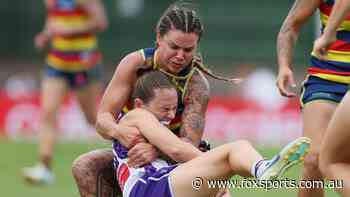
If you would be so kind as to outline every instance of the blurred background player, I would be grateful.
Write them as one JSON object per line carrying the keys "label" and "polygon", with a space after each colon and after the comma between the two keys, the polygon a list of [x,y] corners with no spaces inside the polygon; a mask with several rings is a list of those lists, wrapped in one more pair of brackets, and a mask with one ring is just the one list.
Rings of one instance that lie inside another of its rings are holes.
{"label": "blurred background player", "polygon": [[[177,110],[176,116],[171,122],[169,127],[176,135],[198,147],[200,146],[205,123],[205,114],[207,109],[209,98],[209,85],[204,73],[218,79],[235,82],[235,79],[226,79],[215,75],[203,65],[200,59],[195,56],[198,51],[198,45],[203,32],[203,26],[201,20],[196,12],[187,3],[175,3],[168,8],[160,18],[156,28],[156,47],[143,49],[130,53],[123,58],[117,67],[115,72],[103,96],[98,112],[97,129],[100,134],[107,139],[116,139],[124,146],[129,149],[128,155],[129,159],[128,164],[133,167],[145,165],[157,158],[159,154],[156,148],[152,145],[146,142],[137,129],[118,124],[116,120],[119,114],[125,114],[130,108],[130,98],[134,84],[137,79],[142,73],[154,70],[159,70],[169,77],[169,78],[176,86],[178,92],[179,104]],[[81,156],[73,163],[73,173],[80,192],[81,196],[94,196],[101,193],[113,193],[113,191],[100,191],[102,184],[97,181],[103,181],[104,178],[96,178],[105,176],[107,180],[111,180],[112,170],[105,174],[106,170],[111,168],[113,156],[111,151],[100,150],[88,153]],[[101,188],[106,190],[116,188],[117,186]]]}
{"label": "blurred background player", "polygon": [[[343,24],[337,34],[337,40],[331,47],[326,58],[321,59],[313,53],[311,55],[310,67],[308,68],[306,80],[303,83],[301,98],[303,126],[303,135],[310,138],[312,142],[310,152],[305,159],[302,179],[309,180],[316,180],[323,179],[319,166],[319,155],[324,135],[327,135],[326,130],[337,106],[344,96],[348,89],[350,70],[350,60],[346,54],[349,49],[349,35],[350,25]],[[279,32],[277,44],[277,49],[279,68],[277,83],[281,95],[294,98],[295,94],[289,90],[290,86],[296,86],[293,75],[292,66],[293,51],[302,25],[318,10],[320,11],[320,18],[322,25],[322,32],[328,22],[328,18],[334,4],[334,0],[296,0],[284,22]],[[299,197],[323,197],[323,189],[319,188],[304,188],[299,190]]]}
{"label": "blurred background player", "polygon": [[[158,148],[162,154],[179,163],[174,165],[159,157],[150,163],[143,166],[132,167],[128,165],[128,149],[117,140],[113,140],[114,164],[120,187],[122,188],[124,197],[144,197],[148,196],[157,197],[188,196],[215,196],[220,188],[211,188],[206,185],[205,181],[218,179],[227,180],[234,175],[238,175],[246,177],[254,177],[260,180],[273,180],[280,176],[285,170],[301,161],[307,152],[310,144],[309,139],[304,137],[296,140],[285,147],[280,153],[270,160],[263,160],[262,156],[246,141],[242,140],[223,145],[203,153],[190,143],[180,139],[170,131],[167,127],[174,118],[177,110],[178,99],[175,87],[163,73],[157,71],[155,72],[148,72],[138,78],[132,93],[132,101],[133,109],[119,117],[119,124],[136,128],[147,141]],[[193,181],[199,177],[204,181],[203,185],[194,190]]]}
{"label": "blurred background player", "polygon": [[[350,122],[348,116],[350,112],[350,97],[349,90],[344,98],[337,108],[325,135],[320,154],[320,168],[325,177],[331,180],[341,180],[343,183],[343,188],[338,188],[343,197],[350,197],[350,151],[348,151],[350,136],[349,127],[350,129]],[[314,52],[316,56],[322,59],[327,59],[329,50],[331,50],[337,43],[337,28],[342,26],[349,18],[350,4],[350,0],[337,0],[329,18],[329,21],[322,35],[314,42]],[[350,58],[350,54],[347,54],[349,59]]]}
{"label": "blurred background player", "polygon": [[107,28],[108,23],[103,5],[100,0],[46,0],[47,16],[44,28],[39,34],[37,34],[34,41],[37,48],[42,49],[50,42],[50,49],[47,56],[41,90],[41,103],[42,111],[41,120],[39,128],[39,163],[33,167],[23,169],[23,175],[25,179],[32,183],[40,183],[44,184],[53,182],[54,178],[51,168],[53,154],[53,150],[56,137],[56,116],[66,94],[69,89],[74,90],[78,100],[87,120],[90,124],[94,125],[96,120],[97,98],[101,92],[101,54],[97,48],[97,42],[96,33],[103,31]]}

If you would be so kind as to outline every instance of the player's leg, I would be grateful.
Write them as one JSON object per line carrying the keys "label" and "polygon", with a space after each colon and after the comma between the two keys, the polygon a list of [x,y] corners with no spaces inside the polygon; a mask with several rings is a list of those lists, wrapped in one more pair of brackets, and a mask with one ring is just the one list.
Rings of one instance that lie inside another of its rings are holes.
{"label": "player's leg", "polygon": [[100,149],[102,150],[97,150],[86,153],[77,158],[73,163],[72,168],[72,173],[74,177],[80,193],[81,197],[109,197],[122,196],[121,192],[114,176],[114,170],[112,165],[113,159],[113,154],[111,149]]}
{"label": "player's leg", "polygon": [[350,95],[348,92],[341,103],[340,103],[333,116],[326,133],[322,144],[320,160],[320,166],[323,173],[328,179],[337,180],[343,180],[344,187],[343,189],[339,188],[343,196],[350,196],[350,150],[349,148],[350,134],[349,130],[350,126],[349,113],[350,115]]}
{"label": "player's leg", "polygon": [[85,72],[83,76],[87,78],[85,80],[85,84],[81,84],[81,87],[77,87],[75,92],[81,108],[86,118],[88,123],[93,126],[95,126],[96,119],[97,113],[97,108],[98,98],[103,95],[102,94],[102,76],[101,65],[96,65],[96,66]]}
{"label": "player's leg", "polygon": [[[311,139],[311,144],[310,153],[306,156],[302,176],[302,180],[322,180],[323,178],[322,174],[320,171],[318,163],[319,159],[319,154],[322,141],[330,120],[337,106],[337,102],[341,100],[342,96],[337,94],[332,94],[332,90],[336,90],[345,93],[347,87],[339,86],[335,83],[315,77],[309,77],[304,85],[301,99],[303,106],[302,114],[303,126],[303,135]],[[300,188],[298,195],[300,197],[320,197],[324,196],[324,192],[322,188]]]}
{"label": "player's leg", "polygon": [[[315,101],[306,105],[303,110],[303,136],[310,137],[311,141],[310,153],[305,158],[303,171],[302,178],[304,180],[322,180],[323,178],[318,165],[319,158],[319,154],[323,137],[326,131],[327,126],[329,122],[336,107],[336,105],[325,101]],[[321,197],[325,194],[322,188],[300,188],[299,191],[299,197]]]}
{"label": "player's leg", "polygon": [[[50,70],[49,74],[44,79],[42,82],[41,93],[41,106],[42,112],[39,127],[39,154],[40,164],[32,168],[23,168],[23,174],[25,179],[33,183],[47,183],[53,181],[53,177],[51,173],[51,165],[53,156],[55,140],[56,140],[56,121],[57,115],[59,108],[62,103],[68,89],[68,85],[65,79],[59,76],[58,72]],[[56,72],[57,76],[55,74]]]}
{"label": "player's leg", "polygon": [[[305,138],[300,138],[289,144],[277,155],[271,160],[263,160],[262,156],[246,141],[238,141],[220,146],[198,157],[175,168],[170,174],[169,181],[175,197],[180,196],[214,196],[218,192],[218,188],[212,189],[208,188],[207,180],[229,179],[232,175],[238,175],[246,177],[254,176],[262,180],[268,180],[277,178],[284,170],[292,165],[299,163],[306,153],[309,146],[309,141]],[[198,178],[199,176],[203,183],[199,189],[195,190],[192,186],[192,182]]]}

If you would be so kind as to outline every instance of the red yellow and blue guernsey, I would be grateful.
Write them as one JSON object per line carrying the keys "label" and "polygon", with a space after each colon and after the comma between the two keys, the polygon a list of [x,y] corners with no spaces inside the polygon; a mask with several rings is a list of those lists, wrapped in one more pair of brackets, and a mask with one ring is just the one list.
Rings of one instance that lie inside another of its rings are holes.
{"label": "red yellow and blue guernsey", "polygon": [[[51,41],[51,49],[47,57],[47,64],[55,69],[67,72],[78,72],[87,70],[93,66],[100,63],[101,59],[101,55],[97,48],[97,39],[95,33],[86,32],[76,35],[65,36],[59,35],[53,35]],[[84,3],[88,3],[87,0],[52,0],[48,2],[48,19],[52,25],[53,24],[63,28],[78,28],[88,25],[89,16],[81,6]]]}
{"label": "red yellow and blue guernsey", "polygon": [[[317,77],[331,81],[348,84],[350,84],[350,13],[346,18],[341,24],[337,31],[337,40],[331,45],[325,60],[321,60],[314,56],[312,52],[311,66],[308,70],[308,73],[313,76],[317,76]],[[336,0],[326,0],[321,3],[319,8],[320,12],[320,17],[322,24],[322,30],[326,26],[333,6]]]}
{"label": "red yellow and blue guernsey", "polygon": [[[308,75],[302,86],[301,101],[302,108],[307,103],[317,100],[324,100],[339,103],[342,99],[348,90],[348,84],[350,84],[350,14],[337,31],[337,39],[331,46],[325,59],[325,60],[318,59],[312,52],[311,57],[311,65],[308,69]],[[327,24],[332,8],[334,4],[334,0],[323,0],[319,7],[320,13],[320,17],[322,24],[322,31]]]}

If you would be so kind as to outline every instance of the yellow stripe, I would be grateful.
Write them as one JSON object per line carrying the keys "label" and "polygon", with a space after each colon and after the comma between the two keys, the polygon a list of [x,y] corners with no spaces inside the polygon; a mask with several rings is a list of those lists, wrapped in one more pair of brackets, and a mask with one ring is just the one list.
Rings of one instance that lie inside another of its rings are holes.
{"label": "yellow stripe", "polygon": [[194,67],[195,68],[192,68],[187,79],[186,80],[182,93],[182,101],[184,101],[184,98],[187,91],[189,82],[190,80],[193,76],[195,71],[199,72],[197,73],[201,73],[201,72],[198,68]]}
{"label": "yellow stripe", "polygon": [[146,62],[146,57],[143,49],[140,49],[139,51],[141,54],[144,62],[145,60]]}
{"label": "yellow stripe", "polygon": [[122,110],[125,114],[126,113],[130,110],[126,107],[128,106],[124,106]]}
{"label": "yellow stripe", "polygon": [[157,63],[156,60],[157,60],[157,56],[158,50],[156,50],[153,56],[153,62],[154,60],[153,65],[153,69],[157,69],[160,68]]}
{"label": "yellow stripe", "polygon": [[179,123],[177,123],[169,125],[170,130],[172,130],[180,127],[182,124],[180,121]]}
{"label": "yellow stripe", "polygon": [[57,69],[62,70],[69,72],[74,72],[86,70],[87,68],[85,65],[80,62],[68,62],[56,57],[52,55],[48,55],[47,59],[47,63],[51,66]]}
{"label": "yellow stripe", "polygon": [[92,37],[76,38],[73,39],[71,38],[54,37],[52,41],[52,47],[55,49],[63,51],[75,51],[92,49],[97,47],[97,41],[96,36],[90,36]]}
{"label": "yellow stripe", "polygon": [[87,16],[53,16],[55,17],[50,17],[50,22],[54,24],[56,23],[61,24],[68,24],[66,25],[75,24],[84,24],[88,22],[89,17]]}
{"label": "yellow stripe", "polygon": [[344,83],[346,84],[350,84],[350,76],[343,76],[331,74],[319,73],[317,74],[312,74],[312,76],[316,76],[323,79],[335,82]]}
{"label": "yellow stripe", "polygon": [[[350,21],[343,21],[337,30],[338,31],[346,30],[350,30]],[[322,13],[320,13],[320,19],[322,23],[322,25],[326,26],[325,25],[327,24],[328,20],[329,17],[326,15]]]}
{"label": "yellow stripe", "polygon": [[[325,60],[341,62],[348,63],[350,63],[350,53],[346,52],[336,51],[330,50],[329,52],[328,50],[326,57],[325,55]],[[314,52],[311,53],[315,58],[316,56]]]}
{"label": "yellow stripe", "polygon": [[302,85],[301,88],[302,86],[301,94],[299,98],[299,101],[302,109],[304,107],[304,103],[303,103],[302,99],[305,93],[305,89],[306,89],[304,86],[308,79],[310,75],[306,75],[306,76],[303,82],[302,81]]}

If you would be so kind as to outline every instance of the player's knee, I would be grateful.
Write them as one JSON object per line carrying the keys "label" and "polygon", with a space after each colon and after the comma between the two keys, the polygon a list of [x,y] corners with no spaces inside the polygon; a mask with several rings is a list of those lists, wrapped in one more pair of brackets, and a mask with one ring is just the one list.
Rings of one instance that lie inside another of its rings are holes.
{"label": "player's knee", "polygon": [[319,167],[321,172],[323,176],[327,177],[331,176],[330,169],[331,162],[321,155],[319,161]]}
{"label": "player's knee", "polygon": [[319,153],[317,152],[311,152],[305,156],[304,165],[304,172],[308,174],[313,173],[318,173],[320,172],[319,165]]}
{"label": "player's knee", "polygon": [[245,140],[238,140],[233,142],[232,141],[231,146],[236,149],[238,149],[236,150],[242,149],[246,147],[251,147],[251,143],[250,145],[249,141]]}
{"label": "player's knee", "polygon": [[86,173],[84,172],[86,168],[84,167],[85,163],[84,155],[83,155],[81,156],[80,156],[76,159],[73,161],[72,166],[72,173],[74,177],[75,177],[78,181],[79,177],[84,176],[82,175]]}
{"label": "player's knee", "polygon": [[96,122],[96,117],[97,116],[93,115],[88,116],[90,115],[86,116],[86,119],[89,124],[93,126],[95,126]]}
{"label": "player's knee", "polygon": [[47,123],[55,123],[57,114],[57,111],[53,109],[43,109],[41,113],[41,121]]}

